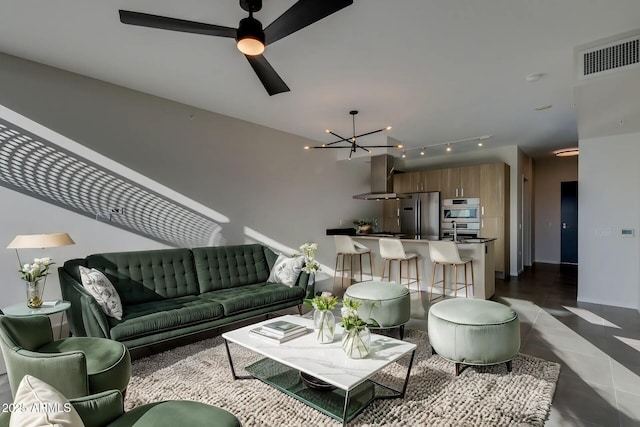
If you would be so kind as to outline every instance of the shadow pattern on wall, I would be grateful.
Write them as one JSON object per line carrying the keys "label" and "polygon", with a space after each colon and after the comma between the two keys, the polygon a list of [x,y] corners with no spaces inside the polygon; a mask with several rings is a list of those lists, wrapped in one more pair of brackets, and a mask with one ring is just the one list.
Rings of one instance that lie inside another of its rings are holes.
{"label": "shadow pattern on wall", "polygon": [[[189,247],[224,244],[224,239],[220,234],[221,226],[205,216],[183,205],[177,203],[149,189],[145,188],[90,161],[74,154],[5,120],[0,118],[0,185],[41,200],[172,246]],[[111,208],[122,208],[122,214],[112,214]]]}

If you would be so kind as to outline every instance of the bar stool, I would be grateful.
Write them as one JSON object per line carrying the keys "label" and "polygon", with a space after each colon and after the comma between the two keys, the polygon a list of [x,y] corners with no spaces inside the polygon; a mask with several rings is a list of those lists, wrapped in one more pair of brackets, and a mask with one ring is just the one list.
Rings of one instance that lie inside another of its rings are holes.
{"label": "bar stool", "polygon": [[[355,243],[351,237],[347,235],[335,235],[334,239],[336,250],[336,262],[334,276],[334,284],[337,273],[341,272],[341,284],[344,289],[344,272],[349,270],[350,276],[351,274],[350,281],[353,277],[353,256],[359,256],[360,276],[360,281],[363,282],[363,272],[362,255],[368,254],[369,258],[370,268],[369,274],[372,278],[368,280],[373,280],[373,275],[371,254],[371,250],[365,247],[356,247]],[[350,270],[345,269],[345,257],[349,255],[350,263]],[[338,267],[340,256],[342,256],[342,268],[338,270]]]}
{"label": "bar stool", "polygon": [[[418,266],[418,255],[415,253],[405,252],[403,244],[399,239],[381,238],[379,241],[380,254],[384,261],[381,280],[385,280],[385,274],[387,262],[389,266],[387,280],[391,282],[391,269],[393,260],[399,262],[399,281],[402,285],[402,279],[407,278],[407,288],[412,283],[417,283],[418,287],[418,291],[420,291],[419,273]],[[415,280],[411,276],[410,260],[414,260],[415,264]],[[403,261],[406,262],[407,268],[407,275],[403,278],[402,271],[402,265]]]}
{"label": "bar stool", "polygon": [[[460,256],[457,244],[455,242],[441,241],[431,241],[429,244],[429,251],[431,260],[433,263],[433,269],[431,286],[430,290],[429,301],[432,301],[432,295],[435,284],[435,280],[436,270],[438,265],[442,266],[442,297],[445,297],[446,269],[447,266],[453,266],[454,270],[454,277],[453,284],[455,288],[454,294],[457,298],[458,285],[463,284],[465,289],[465,296],[468,297],[468,287],[471,286],[473,291],[474,278],[473,275],[473,262],[471,258]],[[464,272],[464,283],[458,282],[458,272],[457,267],[463,264]],[[471,284],[467,280],[467,266],[469,263],[471,267]]]}

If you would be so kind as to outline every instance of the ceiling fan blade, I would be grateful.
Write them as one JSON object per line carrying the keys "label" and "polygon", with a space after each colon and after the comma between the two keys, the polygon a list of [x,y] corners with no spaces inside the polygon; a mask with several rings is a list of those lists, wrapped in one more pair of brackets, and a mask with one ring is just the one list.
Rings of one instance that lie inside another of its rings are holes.
{"label": "ceiling fan blade", "polygon": [[280,93],[291,91],[285,83],[269,63],[263,55],[257,55],[253,56],[245,55],[251,66],[270,96]]}
{"label": "ceiling fan blade", "polygon": [[299,0],[279,17],[268,26],[264,30],[267,45],[275,42],[282,38],[287,36],[330,15],[352,4],[354,0]]}
{"label": "ceiling fan blade", "polygon": [[176,31],[190,33],[224,37],[235,38],[237,30],[234,28],[202,23],[172,18],[131,11],[119,10],[120,17],[120,21],[125,24]]}

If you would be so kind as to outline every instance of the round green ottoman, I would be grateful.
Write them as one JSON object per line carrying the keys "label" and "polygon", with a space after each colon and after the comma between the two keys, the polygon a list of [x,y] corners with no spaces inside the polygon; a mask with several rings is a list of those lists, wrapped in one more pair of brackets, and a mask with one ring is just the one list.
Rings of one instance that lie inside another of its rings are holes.
{"label": "round green ottoman", "polygon": [[404,335],[404,324],[409,321],[411,312],[409,291],[405,286],[394,283],[378,281],[366,281],[368,282],[357,283],[347,288],[343,297],[362,302],[358,310],[359,317],[370,324],[372,319],[382,329],[400,327],[400,338],[402,339]]}
{"label": "round green ottoman", "polygon": [[433,352],[455,363],[456,377],[460,372],[461,365],[489,365],[501,363],[507,363],[507,370],[511,373],[511,360],[518,354],[520,346],[520,331],[517,313],[505,305],[491,301],[461,298],[442,301],[431,306],[428,315],[428,335]]}
{"label": "round green ottoman", "polygon": [[231,413],[223,409],[203,403],[192,401],[183,401],[175,400],[152,403],[137,407],[127,412],[115,421],[108,425],[111,427],[165,427],[188,426],[242,427],[240,421]]}

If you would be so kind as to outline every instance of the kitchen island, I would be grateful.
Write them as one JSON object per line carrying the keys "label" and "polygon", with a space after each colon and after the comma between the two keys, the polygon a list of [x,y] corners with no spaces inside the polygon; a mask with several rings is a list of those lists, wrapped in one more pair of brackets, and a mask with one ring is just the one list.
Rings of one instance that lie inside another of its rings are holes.
{"label": "kitchen island", "polygon": [[[490,299],[495,293],[494,244],[495,238],[475,238],[461,241],[457,243],[461,257],[470,257],[473,261],[473,270],[474,282],[472,299]],[[419,267],[420,289],[424,292],[429,292],[430,288],[433,268],[429,253],[429,239],[422,239],[400,238],[406,252],[412,252],[419,255]],[[374,270],[374,274],[381,274],[383,261],[380,255],[379,244],[379,239],[386,236],[360,234],[352,237],[357,243],[371,249]],[[453,276],[452,272],[447,272],[447,295],[453,296],[454,290],[450,280]],[[397,263],[394,263],[391,280],[397,280],[398,272]],[[441,295],[442,289],[441,283],[434,288],[434,298]],[[437,268],[435,282],[442,280],[441,269]],[[464,281],[462,268],[459,268],[459,282]],[[465,297],[464,289],[458,290],[458,296]],[[411,289],[417,289],[416,283],[411,283]],[[414,277],[413,268],[413,262],[411,262],[412,277]],[[406,263],[403,263],[403,270],[405,270]],[[369,269],[367,265],[365,272]]]}

